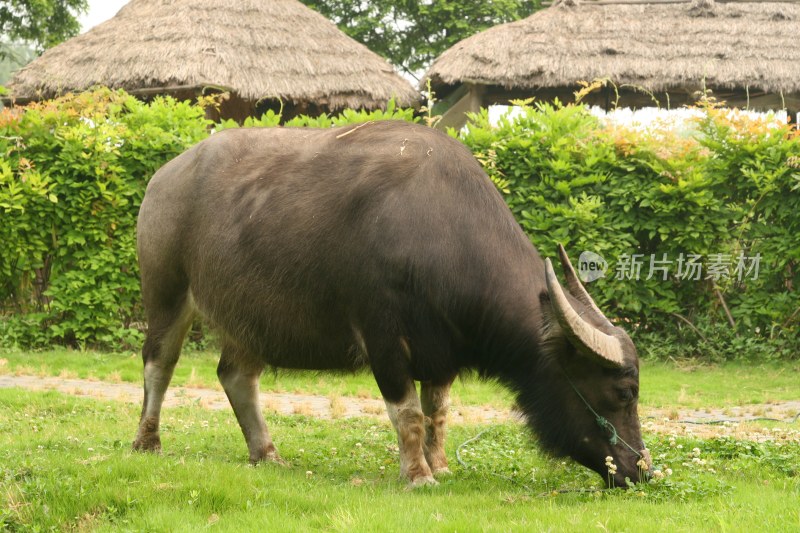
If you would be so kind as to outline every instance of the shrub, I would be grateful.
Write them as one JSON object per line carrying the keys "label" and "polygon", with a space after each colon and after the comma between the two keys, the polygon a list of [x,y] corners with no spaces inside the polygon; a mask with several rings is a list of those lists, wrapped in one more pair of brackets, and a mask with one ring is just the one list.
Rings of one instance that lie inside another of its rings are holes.
{"label": "shrub", "polygon": [[[797,355],[799,348],[800,298],[796,289],[800,279],[800,138],[786,128],[707,105],[691,131],[678,133],[663,128],[644,131],[604,125],[583,107],[539,104],[491,125],[486,110],[474,115],[466,132],[452,133],[470,147],[505,198],[514,215],[544,256],[554,256],[556,243],[562,242],[576,259],[582,250],[595,252],[610,262],[606,277],[591,283],[590,291],[611,316],[621,317],[647,351],[666,357],[693,355],[732,357],[744,350],[761,358]],[[205,117],[205,106],[217,104],[213,98],[204,98],[198,106],[161,97],[145,104],[124,93],[104,89],[0,113],[0,344],[41,345],[55,342],[76,345],[110,346],[139,344],[142,317],[135,248],[135,220],[147,181],[160,166],[214,131],[237,126],[232,120],[213,125]],[[336,116],[296,117],[283,125],[323,127],[387,119],[417,121],[413,110],[397,109],[392,101],[383,112],[346,111]],[[676,277],[679,257],[686,263],[691,253],[701,256],[704,270],[699,280]],[[273,112],[246,120],[245,127],[282,125],[282,115]],[[715,253],[728,275],[710,280],[707,268]],[[759,273],[735,273],[740,255],[749,267],[760,256]],[[648,278],[651,258],[668,260],[666,280],[658,269]],[[641,262],[640,279],[634,280],[630,267],[637,256]],[[727,307],[736,328],[728,326]]]}
{"label": "shrub", "polygon": [[7,314],[0,322],[0,339],[24,345],[54,343],[107,345],[137,341],[140,335],[133,325],[141,316],[135,248],[135,221],[147,181],[159,166],[208,135],[203,108],[160,97],[145,105],[129,95],[104,89],[29,106],[23,110],[5,109],[0,116],[0,207],[3,221],[0,228],[0,299]]}

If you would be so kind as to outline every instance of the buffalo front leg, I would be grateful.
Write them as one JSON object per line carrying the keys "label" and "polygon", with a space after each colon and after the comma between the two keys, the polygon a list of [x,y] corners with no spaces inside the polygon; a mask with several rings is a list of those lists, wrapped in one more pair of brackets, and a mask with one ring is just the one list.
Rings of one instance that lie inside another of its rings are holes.
{"label": "buffalo front leg", "polygon": [[279,456],[270,436],[259,405],[259,378],[263,369],[263,363],[259,363],[257,359],[245,353],[230,345],[224,345],[217,372],[220,381],[233,409],[248,446],[250,462],[254,464],[263,461],[283,462]]}
{"label": "buffalo front leg", "polygon": [[449,406],[449,394],[451,382],[441,385],[435,385],[429,382],[422,382],[420,392],[421,404],[425,419],[426,428],[425,447],[425,456],[434,475],[450,473],[444,447],[446,432],[447,415]]}
{"label": "buffalo front leg", "polygon": [[397,401],[384,398],[390,419],[397,433],[401,467],[401,476],[407,478],[413,486],[417,486],[437,483],[433,477],[431,469],[425,457],[424,451],[425,441],[425,419],[413,381],[409,381],[405,394]]}
{"label": "buffalo front leg", "polygon": [[159,451],[161,447],[159,430],[161,407],[176,364],[179,357],[184,337],[191,324],[193,313],[188,298],[172,312],[161,312],[149,320],[149,326],[143,348],[144,372],[144,400],[138,430],[133,445],[133,450],[150,451]]}
{"label": "buffalo front leg", "polygon": [[[429,484],[436,484],[429,465],[424,455],[425,433],[424,416],[410,368],[412,355],[407,341],[401,337],[393,338],[385,333],[374,339],[366,338],[366,344],[374,377],[384,399],[389,417],[397,433],[400,458],[400,468],[401,476],[409,480],[412,487]],[[392,328],[376,326],[375,330],[386,331]]]}

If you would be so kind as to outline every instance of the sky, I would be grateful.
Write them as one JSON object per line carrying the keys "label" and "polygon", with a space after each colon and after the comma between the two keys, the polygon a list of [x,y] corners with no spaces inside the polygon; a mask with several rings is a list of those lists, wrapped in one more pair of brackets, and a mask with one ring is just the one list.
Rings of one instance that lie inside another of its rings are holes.
{"label": "sky", "polygon": [[81,34],[92,27],[114,16],[119,10],[123,6],[128,3],[128,0],[88,0],[89,8],[87,13],[79,17],[81,25]]}

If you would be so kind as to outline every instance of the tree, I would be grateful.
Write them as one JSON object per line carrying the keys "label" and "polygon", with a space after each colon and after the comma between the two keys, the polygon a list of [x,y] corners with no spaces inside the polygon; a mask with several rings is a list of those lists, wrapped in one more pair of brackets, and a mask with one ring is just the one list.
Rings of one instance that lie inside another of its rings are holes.
{"label": "tree", "polygon": [[[9,81],[16,70],[25,65],[37,56],[33,49],[28,46],[19,44],[12,44],[0,43],[0,87]],[[2,51],[6,52],[3,57]]]}
{"label": "tree", "polygon": [[0,60],[12,53],[11,42],[23,42],[31,44],[37,53],[41,52],[77,34],[81,28],[76,16],[86,11],[88,5],[87,0],[0,0],[0,49]]}
{"label": "tree", "polygon": [[429,66],[434,58],[459,41],[473,34],[498,24],[526,17],[541,7],[541,0],[300,0],[331,20],[345,33],[387,59],[396,66],[413,75]]}

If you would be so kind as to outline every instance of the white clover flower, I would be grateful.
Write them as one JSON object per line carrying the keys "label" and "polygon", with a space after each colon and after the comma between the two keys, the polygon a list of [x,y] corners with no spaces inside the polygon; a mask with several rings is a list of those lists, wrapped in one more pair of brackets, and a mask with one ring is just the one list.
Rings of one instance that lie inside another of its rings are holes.
{"label": "white clover flower", "polygon": [[309,470],[310,471],[306,471],[306,477],[309,478],[313,476],[313,472]]}
{"label": "white clover flower", "polygon": [[666,468],[664,471],[664,472],[666,475],[667,476],[671,476],[673,474],[673,470],[670,468]]}

